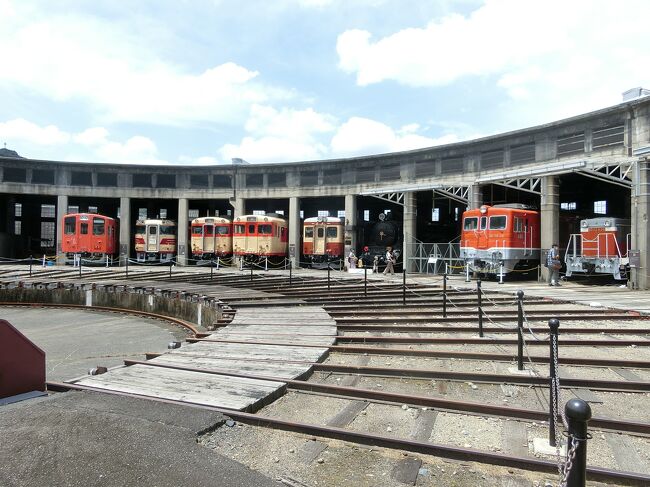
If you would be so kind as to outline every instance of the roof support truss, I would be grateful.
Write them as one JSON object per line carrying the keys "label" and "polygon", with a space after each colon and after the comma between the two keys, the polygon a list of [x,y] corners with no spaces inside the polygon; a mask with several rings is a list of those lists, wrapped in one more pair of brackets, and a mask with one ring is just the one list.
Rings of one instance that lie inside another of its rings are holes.
{"label": "roof support truss", "polygon": [[528,192],[539,195],[541,194],[541,177],[527,177],[525,178],[514,178],[506,179],[499,181],[493,181],[493,183],[506,187]]}
{"label": "roof support truss", "polygon": [[448,198],[463,204],[467,204],[469,199],[469,192],[470,186],[449,186],[447,187],[441,187],[433,189],[434,193],[438,193]]}
{"label": "roof support truss", "polygon": [[592,168],[585,168],[579,171],[580,174],[628,188],[632,186],[631,172],[635,162],[620,162],[618,163],[604,163]]}
{"label": "roof support truss", "polygon": [[403,206],[404,206],[404,192],[391,192],[387,193],[369,194],[369,196]]}

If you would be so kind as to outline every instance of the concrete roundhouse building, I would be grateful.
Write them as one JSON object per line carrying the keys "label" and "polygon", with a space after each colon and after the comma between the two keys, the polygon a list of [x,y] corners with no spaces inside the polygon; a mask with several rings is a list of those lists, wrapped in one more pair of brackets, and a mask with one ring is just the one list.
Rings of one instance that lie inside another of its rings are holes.
{"label": "concrete roundhouse building", "polygon": [[[60,253],[61,217],[69,211],[93,211],[120,218],[119,240],[121,261],[133,254],[133,237],[136,219],[144,217],[176,219],[179,229],[188,229],[190,218],[215,214],[234,216],[260,211],[284,213],[289,221],[290,257],[299,266],[301,219],[327,212],[333,216],[345,216],[346,256],[350,248],[360,251],[359,230],[366,220],[376,220],[380,213],[389,213],[400,222],[403,235],[403,258],[409,271],[418,270],[415,242],[447,242],[459,238],[461,211],[484,204],[525,203],[541,209],[541,245],[544,250],[557,240],[562,247],[580,219],[594,216],[596,203],[603,215],[631,219],[631,248],[640,251],[640,265],[632,269],[629,284],[636,289],[649,289],[648,270],[650,195],[650,95],[641,88],[626,92],[622,103],[608,108],[543,125],[460,143],[409,151],[343,159],[266,164],[249,164],[235,158],[232,165],[192,166],[105,164],[24,159],[12,151],[0,150],[0,206],[3,219],[0,235],[0,256],[17,258]],[[178,261],[180,265],[190,262],[188,232],[178,231]]]}

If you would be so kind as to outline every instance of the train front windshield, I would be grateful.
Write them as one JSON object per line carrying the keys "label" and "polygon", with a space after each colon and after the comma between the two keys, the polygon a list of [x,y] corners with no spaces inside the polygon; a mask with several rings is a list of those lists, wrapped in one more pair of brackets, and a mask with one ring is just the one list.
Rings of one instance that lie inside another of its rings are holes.
{"label": "train front windshield", "polygon": [[64,221],[64,233],[67,235],[74,235],[75,233],[76,222],[76,218],[74,217],[66,217]]}

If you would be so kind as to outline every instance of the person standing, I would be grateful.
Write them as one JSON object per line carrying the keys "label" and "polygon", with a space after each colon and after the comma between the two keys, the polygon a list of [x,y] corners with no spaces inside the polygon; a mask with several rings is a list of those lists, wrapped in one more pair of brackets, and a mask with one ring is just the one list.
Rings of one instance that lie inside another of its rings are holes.
{"label": "person standing", "polygon": [[562,286],[559,282],[559,273],[561,266],[558,244],[554,243],[548,252],[547,257],[547,267],[549,271],[548,280],[549,286]]}
{"label": "person standing", "polygon": [[349,269],[356,269],[357,259],[356,254],[355,256],[354,250],[350,250],[350,252],[348,258]]}
{"label": "person standing", "polygon": [[391,247],[387,247],[386,250],[386,254],[385,258],[386,262],[386,267],[384,270],[383,274],[385,275],[389,273],[392,275],[394,274],[395,255],[394,254]]}

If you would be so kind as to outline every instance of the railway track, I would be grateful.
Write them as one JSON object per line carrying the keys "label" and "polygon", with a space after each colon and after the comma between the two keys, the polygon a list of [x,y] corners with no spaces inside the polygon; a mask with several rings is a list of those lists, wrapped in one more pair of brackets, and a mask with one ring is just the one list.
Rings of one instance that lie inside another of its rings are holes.
{"label": "railway track", "polygon": [[[304,364],[311,372],[297,380],[230,370],[185,367],[184,372],[236,376],[253,380],[282,380],[287,389],[280,399],[255,413],[216,408],[248,427],[294,432],[304,436],[403,451],[413,455],[425,455],[548,473],[557,471],[557,464],[553,459],[536,458],[506,440],[487,444],[473,428],[484,429],[484,437],[506,438],[545,434],[548,416],[542,400],[548,396],[548,378],[545,371],[519,375],[504,370],[516,360],[515,338],[475,337],[477,327],[461,323],[476,323],[476,294],[473,290],[449,292],[456,305],[443,320],[439,287],[413,285],[402,317],[386,315],[403,307],[396,303],[378,312],[375,306],[402,289],[398,284],[375,285],[365,290],[363,283],[338,284],[327,293],[327,279],[294,279],[294,289],[285,276],[261,278],[242,275],[220,278],[218,284],[204,276],[180,275],[170,282],[167,273],[161,271],[148,276],[142,274],[130,286],[200,289],[206,294],[228,287],[247,291],[225,302],[233,307],[230,317],[264,306],[253,337],[248,323],[224,323],[210,338],[202,332],[187,340],[190,344],[247,345],[259,348],[279,348],[297,345],[291,338],[294,325],[264,319],[272,309],[320,305],[336,320],[339,333],[337,344],[328,346],[329,355],[320,361],[282,359],[281,364]],[[596,310],[543,299],[526,301],[530,332],[546,335],[546,319],[562,312],[560,366],[575,376],[561,377],[563,394],[590,394],[597,413],[590,424],[595,438],[590,444],[596,453],[623,441],[622,453],[628,454],[635,445],[649,446],[650,425],[641,411],[648,400],[650,359],[647,347],[649,329],[644,326],[644,317],[615,310]],[[485,334],[516,334],[513,297],[486,291],[491,301],[486,308]],[[604,460],[587,471],[590,479],[621,485],[646,485],[650,480],[647,471],[630,471]],[[526,369],[548,365],[549,357],[538,353],[526,357]],[[258,370],[268,369],[274,361],[232,356],[233,363],[257,362]],[[626,400],[630,415],[624,419],[608,411],[610,403],[617,407]],[[50,383],[51,390],[95,389],[84,385]],[[315,332],[307,334],[299,346],[306,350],[319,347],[308,342],[322,336]],[[170,367],[145,361],[129,360],[124,366]],[[548,340],[528,340],[529,347],[549,346]],[[458,424],[467,426],[468,435],[454,435]],[[606,324],[591,328],[583,322],[595,320]],[[500,403],[504,389],[517,391]],[[179,402],[191,407],[209,407],[190,401]],[[481,400],[468,400],[477,394],[475,386],[483,395]],[[111,286],[128,282],[112,277]],[[262,295],[245,295],[248,290],[262,291]],[[443,439],[437,431],[452,432]],[[486,373],[485,366],[500,369]],[[430,361],[430,366],[422,367],[422,361]],[[125,393],[101,389],[105,393]]]}

